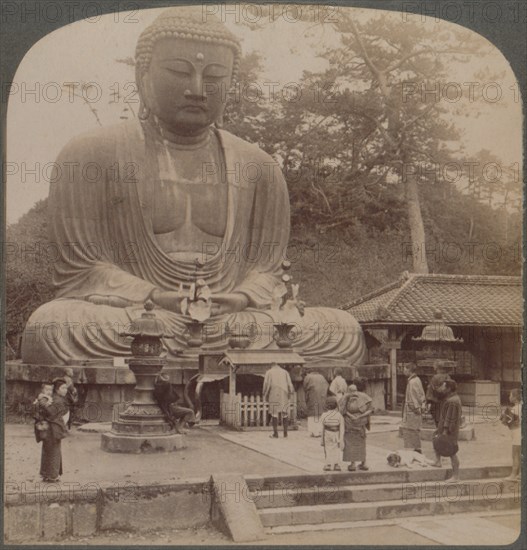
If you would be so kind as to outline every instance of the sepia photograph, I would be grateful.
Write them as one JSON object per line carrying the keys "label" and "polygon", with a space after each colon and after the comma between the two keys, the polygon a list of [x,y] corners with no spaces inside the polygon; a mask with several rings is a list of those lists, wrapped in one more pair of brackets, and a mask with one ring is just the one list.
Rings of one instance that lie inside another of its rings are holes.
{"label": "sepia photograph", "polygon": [[[0,353],[3,385],[3,541],[6,546],[365,546],[526,546],[522,530],[523,162],[522,92],[525,81],[525,36],[513,62],[489,37],[523,29],[527,10],[521,2],[361,2],[361,8],[343,4],[271,3],[84,2],[15,0],[2,2],[4,58],[2,80],[3,130],[3,339]],[[480,22],[481,34],[462,22]]]}

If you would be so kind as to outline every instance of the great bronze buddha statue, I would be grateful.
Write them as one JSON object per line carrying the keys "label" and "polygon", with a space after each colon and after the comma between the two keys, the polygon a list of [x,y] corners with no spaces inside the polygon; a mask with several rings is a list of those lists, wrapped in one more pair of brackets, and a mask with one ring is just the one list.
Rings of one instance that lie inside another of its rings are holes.
{"label": "great bronze buddha statue", "polygon": [[[270,307],[274,289],[279,285],[290,229],[289,199],[286,183],[275,161],[256,146],[216,127],[239,69],[240,41],[217,20],[203,20],[201,9],[171,8],[162,13],[139,37],[136,52],[136,79],[141,103],[138,118],[84,134],[71,140],[60,153],[49,197],[51,240],[61,252],[54,271],[55,299],[37,309],[29,320],[23,336],[22,360],[27,363],[54,365],[67,364],[73,360],[99,359],[130,355],[129,343],[117,335],[139,316],[147,299],[154,301],[157,315],[173,338],[163,340],[170,359],[187,346],[186,337],[188,316],[181,311],[180,286],[198,278],[205,280],[212,293],[212,315],[206,322],[203,349],[221,349],[227,346],[224,327],[255,325],[260,330],[250,347],[262,349],[272,345],[275,316]],[[353,317],[344,311],[321,307],[305,309],[294,344],[307,358],[343,360],[350,366],[361,362],[365,349],[362,331]]]}

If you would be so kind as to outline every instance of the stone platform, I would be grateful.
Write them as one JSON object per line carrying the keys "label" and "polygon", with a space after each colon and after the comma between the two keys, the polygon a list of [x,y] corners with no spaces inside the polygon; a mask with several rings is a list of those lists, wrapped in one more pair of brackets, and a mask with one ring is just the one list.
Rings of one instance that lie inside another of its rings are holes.
{"label": "stone platform", "polygon": [[[468,424],[459,429],[458,441],[469,441],[475,438],[475,429],[472,424]],[[421,428],[420,432],[420,436],[421,440],[426,441],[432,441],[436,429],[435,426],[426,426]],[[399,437],[403,438],[402,437],[402,429],[403,428],[399,427]]]}
{"label": "stone platform", "polygon": [[[18,360],[5,362],[6,404],[7,414],[13,418],[26,416],[29,421],[32,411],[31,404],[38,394],[42,383],[48,383],[64,374],[64,368],[68,367],[73,370],[73,380],[79,392],[80,401],[75,414],[76,419],[93,423],[114,421],[114,405],[131,401],[136,380],[135,376],[126,363],[131,357],[121,357],[114,360],[73,361],[63,366],[28,364]],[[169,377],[171,383],[175,385],[179,395],[183,396],[185,386],[199,371],[199,357],[184,356],[168,361],[163,370]],[[386,365],[368,365],[364,366],[344,369],[345,375],[351,379],[357,375],[370,377],[369,389],[376,409],[384,409],[384,388],[386,372]],[[202,401],[208,400],[211,410],[217,408],[219,418],[219,393],[207,396],[207,384],[203,390]],[[293,380],[294,384],[299,384],[298,393],[298,404],[301,409],[304,405],[303,389],[298,381]],[[310,366],[317,366],[318,362],[310,362]],[[326,363],[323,367],[334,368]]]}
{"label": "stone platform", "polygon": [[129,435],[125,436],[109,432],[101,434],[101,447],[104,451],[116,453],[138,453],[161,452],[169,452],[184,449],[185,447],[183,435],[179,434],[155,435],[148,435],[146,434],[133,436]]}
{"label": "stone platform", "polygon": [[[76,362],[66,365],[73,370],[73,380],[79,392],[80,402],[76,415],[80,419],[91,422],[104,422],[113,420],[113,408],[115,404],[132,401],[136,379],[123,357],[114,362],[108,360]],[[53,379],[63,375],[65,366],[39,365],[26,364],[19,361],[7,361],[5,365],[6,405],[8,413],[17,416],[31,415],[31,405],[39,391],[42,383],[50,383]],[[169,376],[171,383],[176,385],[181,396],[186,383],[198,373],[198,357],[170,361],[162,371]]]}

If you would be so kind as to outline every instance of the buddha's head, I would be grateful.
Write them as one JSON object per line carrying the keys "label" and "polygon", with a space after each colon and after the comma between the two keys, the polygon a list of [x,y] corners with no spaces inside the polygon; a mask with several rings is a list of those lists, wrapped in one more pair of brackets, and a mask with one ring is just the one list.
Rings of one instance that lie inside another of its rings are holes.
{"label": "buddha's head", "polygon": [[165,129],[180,135],[197,135],[220,118],[224,110],[229,91],[236,77],[240,60],[240,45],[238,39],[217,19],[203,13],[200,6],[191,8],[171,8],[163,12],[140,36],[136,50],[136,79],[141,101],[140,118],[144,120],[151,116],[155,117]]}

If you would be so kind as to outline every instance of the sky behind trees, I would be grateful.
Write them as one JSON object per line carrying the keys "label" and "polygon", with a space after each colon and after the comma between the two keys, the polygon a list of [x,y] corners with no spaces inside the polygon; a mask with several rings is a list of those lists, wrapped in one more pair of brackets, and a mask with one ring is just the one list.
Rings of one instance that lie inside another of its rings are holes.
{"label": "sky behind trees", "polygon": [[[130,66],[116,61],[133,56],[136,41],[142,30],[159,14],[160,10],[143,10],[132,14],[121,13],[104,16],[95,22],[81,21],[55,31],[36,44],[25,57],[17,72],[9,103],[7,131],[7,223],[13,223],[37,201],[46,197],[49,189],[50,167],[62,147],[74,136],[98,126],[116,123],[123,114],[126,96],[132,101],[129,109],[138,110],[133,86],[134,74]],[[469,65],[452,63],[451,86],[439,89],[439,101],[453,110],[463,104],[466,112],[451,115],[464,135],[463,140],[469,155],[484,149],[489,150],[507,166],[518,163],[518,174],[521,169],[521,106],[515,79],[507,62],[495,48],[486,58],[476,60]],[[325,48],[334,47],[337,37],[329,23],[321,24],[322,17],[312,14],[313,21],[296,21],[293,13],[285,17],[280,15],[272,24],[265,20],[255,28],[234,15],[225,17],[225,22],[230,29],[242,38],[244,54],[257,51],[262,58],[262,68],[257,81],[241,91],[247,94],[294,93],[304,70],[321,72],[327,63],[316,55]],[[350,10],[361,23],[379,15],[379,10],[360,10],[352,8],[339,8]],[[452,24],[431,19],[421,23],[426,29],[436,33]],[[417,87],[408,90],[408,100],[419,100],[426,91]],[[471,89],[479,103],[467,101],[470,88],[469,82],[480,82]],[[495,86],[485,75],[491,73],[500,74]],[[394,11],[389,17],[403,25],[402,16]],[[463,93],[463,102],[452,101],[460,89]],[[81,83],[91,83],[82,94]],[[487,42],[474,33],[474,41]],[[80,85],[67,86],[69,81]],[[502,98],[494,100],[499,92]]]}

